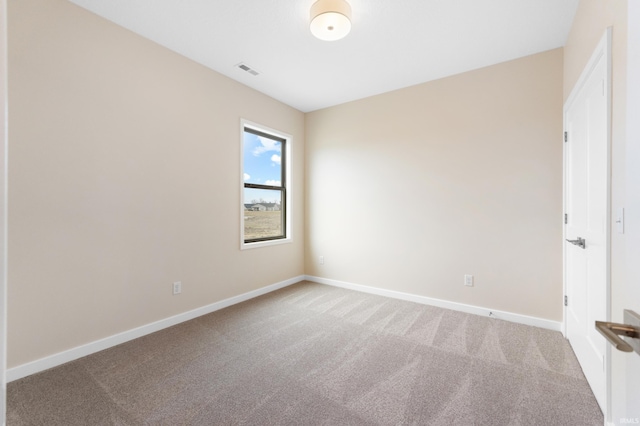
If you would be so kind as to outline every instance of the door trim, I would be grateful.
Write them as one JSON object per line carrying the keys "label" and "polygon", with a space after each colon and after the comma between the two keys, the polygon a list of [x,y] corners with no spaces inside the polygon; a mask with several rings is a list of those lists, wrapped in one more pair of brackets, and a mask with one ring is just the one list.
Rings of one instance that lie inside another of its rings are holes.
{"label": "door trim", "polygon": [[[563,107],[563,130],[567,131],[567,112],[575,101],[600,59],[604,56],[606,61],[605,74],[605,96],[607,105],[606,122],[607,135],[606,164],[606,200],[607,204],[605,222],[606,235],[605,298],[605,321],[611,321],[611,121],[612,65],[612,27],[608,27],[600,40]],[[605,406],[601,407],[605,419],[607,420],[611,405],[611,345],[606,345],[604,356],[605,392]],[[567,145],[563,140],[563,213],[567,211],[567,172],[566,168],[567,154]],[[566,238],[566,227],[563,221],[563,295],[567,294],[566,245],[564,242]],[[567,307],[563,305],[563,322],[562,331],[565,338],[567,338]]]}

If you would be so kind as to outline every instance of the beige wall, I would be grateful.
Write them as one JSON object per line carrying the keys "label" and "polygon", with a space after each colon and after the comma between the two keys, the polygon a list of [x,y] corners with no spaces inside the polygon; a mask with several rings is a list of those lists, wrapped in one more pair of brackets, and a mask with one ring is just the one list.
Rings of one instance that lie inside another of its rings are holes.
{"label": "beige wall", "polygon": [[[9,3],[11,130],[9,277],[9,363],[11,367],[264,286],[302,273],[559,321],[562,317],[561,232],[562,196],[562,92],[566,98],[605,27],[615,21],[613,50],[620,49],[622,1],[582,1],[564,54],[559,49],[308,114],[306,118],[307,153],[304,149],[305,120],[303,114],[135,35],[62,0],[28,0]],[[239,122],[241,117],[294,135],[294,243],[255,250],[239,251]],[[171,282],[183,281],[183,295],[171,296]],[[463,274],[475,275],[475,288],[463,287]],[[619,75],[614,82],[614,96],[621,97]]]}
{"label": "beige wall", "polygon": [[[307,114],[306,119],[306,242],[305,271],[312,275],[558,321],[562,318],[562,48],[463,74]],[[463,274],[474,274],[476,282],[473,288],[463,286]],[[324,256],[324,266],[318,263],[319,256]]]}
{"label": "beige wall", "polygon": [[[564,74],[564,92],[565,100],[570,94],[597,44],[602,37],[607,27],[612,27],[612,56],[611,153],[611,205],[614,212],[619,208],[626,206],[625,193],[626,111],[627,75],[627,0],[581,0],[565,47]],[[625,237],[612,228],[611,277],[611,321],[622,322],[623,308],[628,307],[623,294],[625,275]],[[624,354],[612,350],[612,385],[610,420],[617,424],[621,418],[625,417],[626,411],[624,405],[624,386],[615,385],[624,382]]]}
{"label": "beige wall", "polygon": [[[9,2],[10,185],[8,362],[11,367],[296,276],[303,274],[303,198],[304,114],[188,60],[63,0],[22,0]],[[240,201],[240,121],[241,117],[293,135],[293,243],[251,250],[239,251]],[[180,279],[184,285],[181,296],[171,296],[171,283]]]}
{"label": "beige wall", "polygon": [[[626,58],[625,52],[627,31],[626,16],[627,0],[580,0],[568,38],[565,45],[563,70],[564,80],[563,89],[565,101],[570,94],[579,77],[607,28],[612,27],[613,31],[614,73],[624,73]],[[614,78],[614,86],[621,84],[621,74],[615,74],[619,78]]]}
{"label": "beige wall", "polygon": [[6,301],[6,239],[7,231],[6,227],[7,205],[7,170],[6,163],[7,141],[7,45],[6,18],[6,0],[0,0],[0,299],[0,414],[0,424],[4,424],[6,411],[6,327],[7,323],[6,310],[7,306]]}
{"label": "beige wall", "polygon": [[[63,0],[25,0],[9,2],[10,123],[9,298],[9,367],[21,364],[298,275],[302,273],[561,321],[561,161],[562,95],[567,98],[606,27],[613,26],[612,208],[624,207],[627,0],[581,0],[564,52],[556,50],[308,114],[306,118],[307,153],[304,149],[305,122],[303,114],[103,20]],[[255,250],[239,251],[239,124],[241,117],[294,135],[294,243]],[[612,243],[612,319],[619,322],[624,302],[617,293],[624,279],[624,240],[614,232]],[[624,390],[614,386],[612,416],[624,416]],[[462,287],[462,274],[475,274],[476,287]],[[183,281],[183,295],[171,297],[171,282]],[[614,368],[613,383],[622,382],[623,369]]]}

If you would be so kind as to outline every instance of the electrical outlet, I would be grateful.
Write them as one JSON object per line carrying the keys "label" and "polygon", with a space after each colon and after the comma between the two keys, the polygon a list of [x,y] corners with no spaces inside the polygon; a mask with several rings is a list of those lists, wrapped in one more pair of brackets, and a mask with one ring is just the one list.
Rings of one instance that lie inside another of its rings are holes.
{"label": "electrical outlet", "polygon": [[173,295],[177,295],[181,293],[181,290],[182,286],[181,282],[174,282],[173,285]]}
{"label": "electrical outlet", "polygon": [[324,263],[324,256],[319,256],[319,262],[322,266]]}
{"label": "electrical outlet", "polygon": [[474,284],[473,275],[464,275],[464,285],[472,287]]}

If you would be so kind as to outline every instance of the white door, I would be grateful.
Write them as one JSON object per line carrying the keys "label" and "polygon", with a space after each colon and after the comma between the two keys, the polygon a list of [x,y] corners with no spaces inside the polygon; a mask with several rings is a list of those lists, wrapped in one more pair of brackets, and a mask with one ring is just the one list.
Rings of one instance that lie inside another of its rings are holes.
{"label": "white door", "polygon": [[608,319],[609,233],[608,207],[609,203],[609,149],[608,128],[609,92],[608,73],[609,32],[606,33],[564,107],[565,139],[565,193],[564,198],[566,219],[564,251],[565,267],[565,313],[566,335],[569,340],[600,406],[606,412],[606,385],[605,360],[607,349],[606,341],[597,331],[594,326],[596,320]]}

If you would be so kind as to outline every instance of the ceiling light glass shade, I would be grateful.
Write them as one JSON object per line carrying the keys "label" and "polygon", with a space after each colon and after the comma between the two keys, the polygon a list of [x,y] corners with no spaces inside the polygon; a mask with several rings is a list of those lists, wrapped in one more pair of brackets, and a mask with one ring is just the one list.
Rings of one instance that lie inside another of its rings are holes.
{"label": "ceiling light glass shade", "polygon": [[310,18],[311,18],[310,29],[313,35],[319,39],[327,41],[331,41],[338,40],[346,36],[351,31],[351,6],[344,0],[319,0],[312,4]]}

